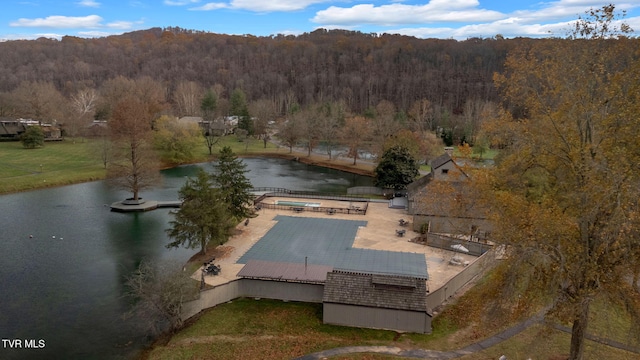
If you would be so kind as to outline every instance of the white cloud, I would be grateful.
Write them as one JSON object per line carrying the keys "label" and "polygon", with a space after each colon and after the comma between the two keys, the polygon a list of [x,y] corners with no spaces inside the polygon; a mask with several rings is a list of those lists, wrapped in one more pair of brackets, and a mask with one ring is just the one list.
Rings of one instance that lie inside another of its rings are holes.
{"label": "white cloud", "polygon": [[191,8],[188,10],[201,11],[208,11],[221,9],[230,7],[229,6],[229,5],[225,3],[208,3],[199,7]]}
{"label": "white cloud", "polygon": [[270,12],[288,12],[302,10],[313,4],[323,3],[329,0],[273,0],[269,1],[261,0],[233,0],[227,3],[219,2],[208,3],[198,7],[191,8],[190,10],[215,10],[224,8],[244,10],[261,13]]}
{"label": "white cloud", "polygon": [[45,18],[27,19],[22,18],[17,21],[10,23],[10,26],[17,27],[28,27],[51,28],[61,28],[104,29],[128,30],[133,28],[134,24],[143,24],[142,20],[136,22],[124,21],[113,21],[103,25],[103,18],[97,15],[91,15],[84,17],[49,16]]}
{"label": "white cloud", "polygon": [[52,33],[38,33],[34,34],[11,34],[3,35],[0,39],[0,41],[21,40],[35,40],[39,38],[57,39],[61,39],[64,35]]}
{"label": "white cloud", "polygon": [[124,21],[115,21],[110,23],[109,22],[106,26],[107,28],[114,29],[127,30],[132,28],[133,27],[133,23],[132,22]]}
{"label": "white cloud", "polygon": [[33,19],[21,18],[16,21],[10,22],[9,26],[16,27],[33,27],[56,28],[96,28],[101,26],[102,17],[95,15],[89,15],[82,17],[54,16],[49,16],[45,18],[37,18]]}
{"label": "white cloud", "polygon": [[164,4],[166,5],[173,6],[182,6],[194,4],[200,2],[200,0],[164,0]]}
{"label": "white cloud", "polygon": [[491,37],[499,34],[505,37],[515,37],[519,36],[534,37],[564,36],[566,31],[570,24],[569,22],[563,22],[551,24],[540,24],[524,25],[515,21],[512,19],[490,23],[466,25],[458,28],[444,27],[429,27],[407,28],[397,29],[385,31],[387,33],[399,34],[421,38],[448,38],[462,40],[474,37]]}
{"label": "white cloud", "polygon": [[101,31],[80,31],[77,36],[89,38],[104,37],[112,35],[116,35],[113,33]]}
{"label": "white cloud", "polygon": [[[590,9],[602,9],[601,0],[563,0],[535,3],[522,10],[518,10],[508,14],[493,10],[480,8],[480,3],[476,0],[432,0],[425,4],[415,5],[406,4],[400,0],[392,0],[388,5],[358,4],[348,7],[331,6],[324,10],[318,11],[311,21],[317,23],[323,28],[343,28],[356,29],[365,25],[382,27],[401,26],[406,27],[379,31],[387,33],[395,33],[423,38],[448,38],[465,39],[471,37],[485,37],[500,34],[506,37],[524,36],[531,37],[566,36],[577,16],[582,16]],[[623,3],[616,5],[616,10],[630,10],[640,6],[640,4]],[[634,24],[640,25],[640,18],[625,18],[626,23],[637,29]],[[448,27],[437,27],[437,23],[446,23]],[[461,23],[461,27],[450,27],[454,23]],[[418,26],[414,28],[409,26],[413,24]]]}
{"label": "white cloud", "polygon": [[93,0],[82,0],[78,2],[77,1],[77,5],[84,7],[90,7],[97,8],[101,6],[101,4],[100,3]]}
{"label": "white cloud", "polygon": [[475,8],[479,5],[476,0],[455,0],[451,1],[441,0],[433,0],[425,5],[408,5],[399,3],[377,6],[370,4],[361,4],[348,8],[344,8],[333,6],[318,12],[312,21],[316,23],[325,24],[376,24],[380,25],[403,24],[418,24],[442,22],[492,21],[504,18],[506,15],[496,11]]}
{"label": "white cloud", "polygon": [[233,8],[242,9],[257,12],[274,12],[279,11],[283,12],[303,10],[309,6],[315,4],[326,2],[326,0],[273,0],[269,1],[259,0],[232,0],[231,4]]}

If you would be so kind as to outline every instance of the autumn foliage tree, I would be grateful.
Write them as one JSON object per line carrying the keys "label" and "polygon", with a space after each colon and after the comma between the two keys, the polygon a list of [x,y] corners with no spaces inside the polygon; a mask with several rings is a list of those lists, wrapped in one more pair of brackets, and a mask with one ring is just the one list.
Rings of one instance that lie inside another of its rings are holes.
{"label": "autumn foliage tree", "polygon": [[348,156],[353,158],[353,165],[356,165],[359,151],[362,147],[366,140],[368,140],[372,133],[370,129],[370,122],[365,118],[361,116],[346,118],[344,125],[339,133],[339,137],[343,145],[347,147]]}
{"label": "autumn foliage tree", "polygon": [[153,131],[151,125],[152,121],[146,105],[137,99],[128,99],[122,101],[115,106],[112,117],[109,121],[110,136],[114,144],[113,154],[111,165],[108,169],[108,176],[111,183],[118,187],[131,192],[133,201],[140,201],[140,191],[154,187],[160,181],[158,160],[153,150]]}
{"label": "autumn foliage tree", "polygon": [[160,151],[161,157],[164,162],[168,164],[181,164],[193,161],[196,155],[196,150],[203,140],[201,129],[197,123],[186,123],[180,122],[177,118],[164,115],[159,118],[155,121],[155,130],[153,138],[155,148]]}
{"label": "autumn foliage tree", "polygon": [[488,173],[483,191],[492,207],[496,227],[492,233],[496,241],[509,246],[509,272],[502,299],[510,299],[516,287],[534,290],[552,300],[551,314],[571,324],[570,360],[584,358],[585,338],[590,318],[598,315],[590,311],[593,300],[604,299],[624,306],[637,324],[640,319],[639,259],[640,255],[640,178],[637,165],[640,161],[637,140],[640,136],[639,107],[640,101],[640,68],[635,54],[626,50],[629,39],[623,36],[628,27],[613,28],[615,17],[614,6],[592,11],[578,21],[570,41],[545,40],[515,51],[508,56],[504,73],[496,77],[496,83],[510,109],[525,110],[501,115],[499,120],[512,138],[508,141],[500,140],[505,152],[496,169]]}

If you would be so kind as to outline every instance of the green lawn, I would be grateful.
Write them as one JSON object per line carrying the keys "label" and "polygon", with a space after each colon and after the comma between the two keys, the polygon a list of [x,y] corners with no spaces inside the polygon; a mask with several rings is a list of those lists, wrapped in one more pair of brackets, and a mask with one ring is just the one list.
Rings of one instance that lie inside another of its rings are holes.
{"label": "green lawn", "polygon": [[106,173],[98,156],[94,156],[91,142],[82,142],[63,141],[59,142],[46,142],[44,147],[33,149],[25,149],[20,142],[0,142],[0,194],[27,190],[50,186],[56,186],[100,179],[104,178]]}
{"label": "green lawn", "polygon": [[226,360],[241,359],[288,359],[325,349],[353,345],[382,345],[392,343],[396,333],[391,331],[382,331],[335,326],[322,324],[321,318],[322,304],[315,304],[267,300],[239,299],[208,310],[193,324],[174,335],[167,345],[155,347],[148,355],[149,359],[222,359]]}
{"label": "green lawn", "polygon": [[[94,180],[105,179],[106,173],[97,149],[99,145],[96,140],[86,139],[76,141],[68,140],[57,142],[46,142],[44,147],[33,149],[25,149],[20,142],[0,142],[0,194],[30,190],[39,188],[64,185]],[[262,141],[257,140],[239,141],[234,135],[223,138],[213,149],[213,155],[216,156],[222,146],[230,146],[235,153],[239,155],[266,153],[288,153],[288,149],[280,148],[269,142],[265,149]],[[208,149],[203,142],[202,146],[196,151],[194,162],[203,162],[212,160],[208,153]]]}

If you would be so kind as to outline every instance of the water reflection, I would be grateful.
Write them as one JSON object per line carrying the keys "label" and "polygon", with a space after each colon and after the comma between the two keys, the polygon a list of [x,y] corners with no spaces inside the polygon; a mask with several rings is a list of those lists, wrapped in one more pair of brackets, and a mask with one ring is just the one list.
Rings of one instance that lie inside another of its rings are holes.
{"label": "water reflection", "polygon": [[[135,321],[126,321],[121,317],[128,309],[129,303],[124,297],[124,280],[144,260],[185,262],[195,250],[164,248],[169,241],[165,231],[171,218],[169,210],[161,209],[144,213],[111,213],[108,204],[126,198],[129,193],[111,189],[101,181],[43,190],[0,196],[0,213],[3,217],[0,239],[0,288],[3,292],[0,301],[0,337],[4,339],[44,339],[46,345],[44,349],[18,350],[0,349],[0,359],[101,359],[130,358],[147,340],[145,333],[135,326]],[[255,187],[283,187],[293,189],[331,192],[344,191],[350,186],[371,185],[369,178],[278,159],[245,159],[249,177]],[[179,188],[183,185],[186,177],[195,175],[199,165],[208,171],[214,171],[211,163],[178,167],[163,172],[163,187],[142,193],[145,198],[161,200],[176,200]]]}

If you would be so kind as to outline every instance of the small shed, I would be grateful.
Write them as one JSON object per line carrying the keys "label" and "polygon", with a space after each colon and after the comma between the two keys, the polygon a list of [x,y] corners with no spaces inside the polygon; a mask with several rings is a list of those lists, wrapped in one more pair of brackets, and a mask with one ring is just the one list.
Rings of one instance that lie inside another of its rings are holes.
{"label": "small shed", "polygon": [[404,332],[431,333],[431,315],[427,307],[427,291],[426,279],[422,278],[405,276],[351,272],[340,270],[335,270],[327,274],[323,298],[323,323],[357,327],[384,329]]}

